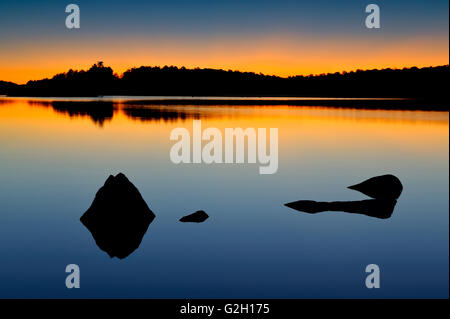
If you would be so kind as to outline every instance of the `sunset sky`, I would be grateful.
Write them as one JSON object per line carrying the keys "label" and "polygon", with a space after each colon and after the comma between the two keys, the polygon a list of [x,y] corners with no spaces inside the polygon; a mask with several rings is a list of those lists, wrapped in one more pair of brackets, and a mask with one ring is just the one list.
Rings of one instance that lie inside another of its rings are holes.
{"label": "sunset sky", "polygon": [[[449,63],[448,0],[426,1],[365,1],[351,0],[333,1],[317,0],[313,1],[267,0],[215,0],[101,1],[97,0],[81,1],[67,1],[37,0],[21,1],[1,0],[0,5],[0,80],[24,83],[32,79],[41,79],[69,69],[85,69],[100,59],[119,74],[131,67],[145,65],[171,65],[191,67],[206,67],[258,72],[283,76],[302,74],[312,74],[375,68],[445,65]],[[368,3],[377,3],[381,9],[381,29],[366,29],[364,23],[366,15],[364,10]],[[70,3],[79,4],[81,12],[81,28],[69,30],[65,26],[65,6]]]}

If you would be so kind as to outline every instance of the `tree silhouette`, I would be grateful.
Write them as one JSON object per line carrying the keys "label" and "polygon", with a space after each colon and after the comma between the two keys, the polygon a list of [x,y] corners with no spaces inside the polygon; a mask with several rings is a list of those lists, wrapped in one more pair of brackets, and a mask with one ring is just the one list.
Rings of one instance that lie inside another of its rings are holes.
{"label": "tree silhouette", "polygon": [[323,74],[319,75],[297,76],[286,78],[253,73],[218,69],[188,69],[184,67],[169,66],[159,67],[144,66],[129,69],[119,76],[113,72],[112,68],[105,66],[103,61],[99,61],[86,71],[70,70],[65,73],[57,74],[53,78],[36,81],[30,81],[25,85],[16,86],[10,85],[4,89],[8,95],[33,96],[90,96],[113,95],[134,95],[201,96],[270,96],[337,97],[402,97],[444,101],[448,101],[446,90],[446,84],[449,79],[449,65],[437,67],[371,70],[359,70],[348,72]]}

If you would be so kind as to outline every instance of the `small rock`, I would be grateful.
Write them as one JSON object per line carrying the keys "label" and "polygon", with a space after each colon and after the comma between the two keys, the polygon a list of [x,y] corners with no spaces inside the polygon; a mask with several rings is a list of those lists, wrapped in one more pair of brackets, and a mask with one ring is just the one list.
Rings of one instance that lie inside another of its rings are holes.
{"label": "small rock", "polygon": [[182,222],[192,222],[199,223],[203,222],[209,217],[207,213],[202,210],[200,210],[193,213],[191,214],[183,217],[179,220]]}

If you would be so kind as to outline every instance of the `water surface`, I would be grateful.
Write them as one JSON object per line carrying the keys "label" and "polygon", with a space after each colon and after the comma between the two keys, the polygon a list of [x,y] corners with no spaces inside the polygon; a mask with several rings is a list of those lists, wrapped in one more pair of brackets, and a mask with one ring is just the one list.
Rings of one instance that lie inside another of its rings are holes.
{"label": "water surface", "polygon": [[[257,106],[133,105],[133,99],[111,97],[104,100],[94,112],[92,99],[58,99],[0,98],[0,297],[60,297],[241,298],[269,298],[340,297],[344,298],[427,297],[448,297],[449,147],[449,112],[366,110],[321,107]],[[227,127],[279,128],[279,170],[273,175],[258,175],[258,164],[173,164],[169,158],[171,129],[184,126],[191,131],[193,119],[200,119],[203,127],[216,127],[223,131]],[[79,220],[108,176],[122,171],[136,186],[156,216],[138,249],[125,259],[111,258],[97,247],[90,233]],[[287,208],[282,204],[302,199],[323,201],[367,199],[364,195],[345,188],[367,178],[387,173],[394,174],[402,181],[404,189],[391,218],[385,220],[336,212],[308,215]],[[370,290],[365,287],[365,265],[377,263],[381,270],[381,288]],[[69,290],[65,287],[65,265],[78,264],[81,270],[81,288]],[[179,218],[198,210],[205,210],[211,218],[201,224],[178,223]],[[72,105],[71,101],[91,101],[91,106]]]}

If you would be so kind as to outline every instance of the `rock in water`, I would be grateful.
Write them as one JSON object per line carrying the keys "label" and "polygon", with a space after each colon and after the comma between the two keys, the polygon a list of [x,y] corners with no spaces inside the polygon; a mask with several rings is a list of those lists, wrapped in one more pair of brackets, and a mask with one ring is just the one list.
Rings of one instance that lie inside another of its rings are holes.
{"label": "rock in water", "polygon": [[191,222],[200,223],[204,221],[209,217],[207,213],[202,210],[200,210],[193,213],[191,214],[183,217],[179,220],[182,222]]}
{"label": "rock in water", "polygon": [[370,200],[352,201],[319,202],[308,200],[302,200],[284,204],[286,206],[295,210],[311,214],[315,214],[327,211],[335,211],[365,215],[382,219],[390,218],[393,212],[397,202],[395,199],[368,199]]}
{"label": "rock in water", "polygon": [[398,199],[402,192],[403,188],[402,184],[399,179],[395,176],[389,174],[371,178],[358,184],[347,187],[358,191],[370,197],[377,199]]}
{"label": "rock in water", "polygon": [[110,175],[104,184],[98,191],[89,209],[84,213],[80,219],[83,224],[91,233],[99,248],[108,253],[110,257],[117,257],[121,259],[125,258],[138,248],[150,224],[155,217],[154,213],[151,211],[138,190],[128,179],[124,174],[120,173],[115,176]]}

